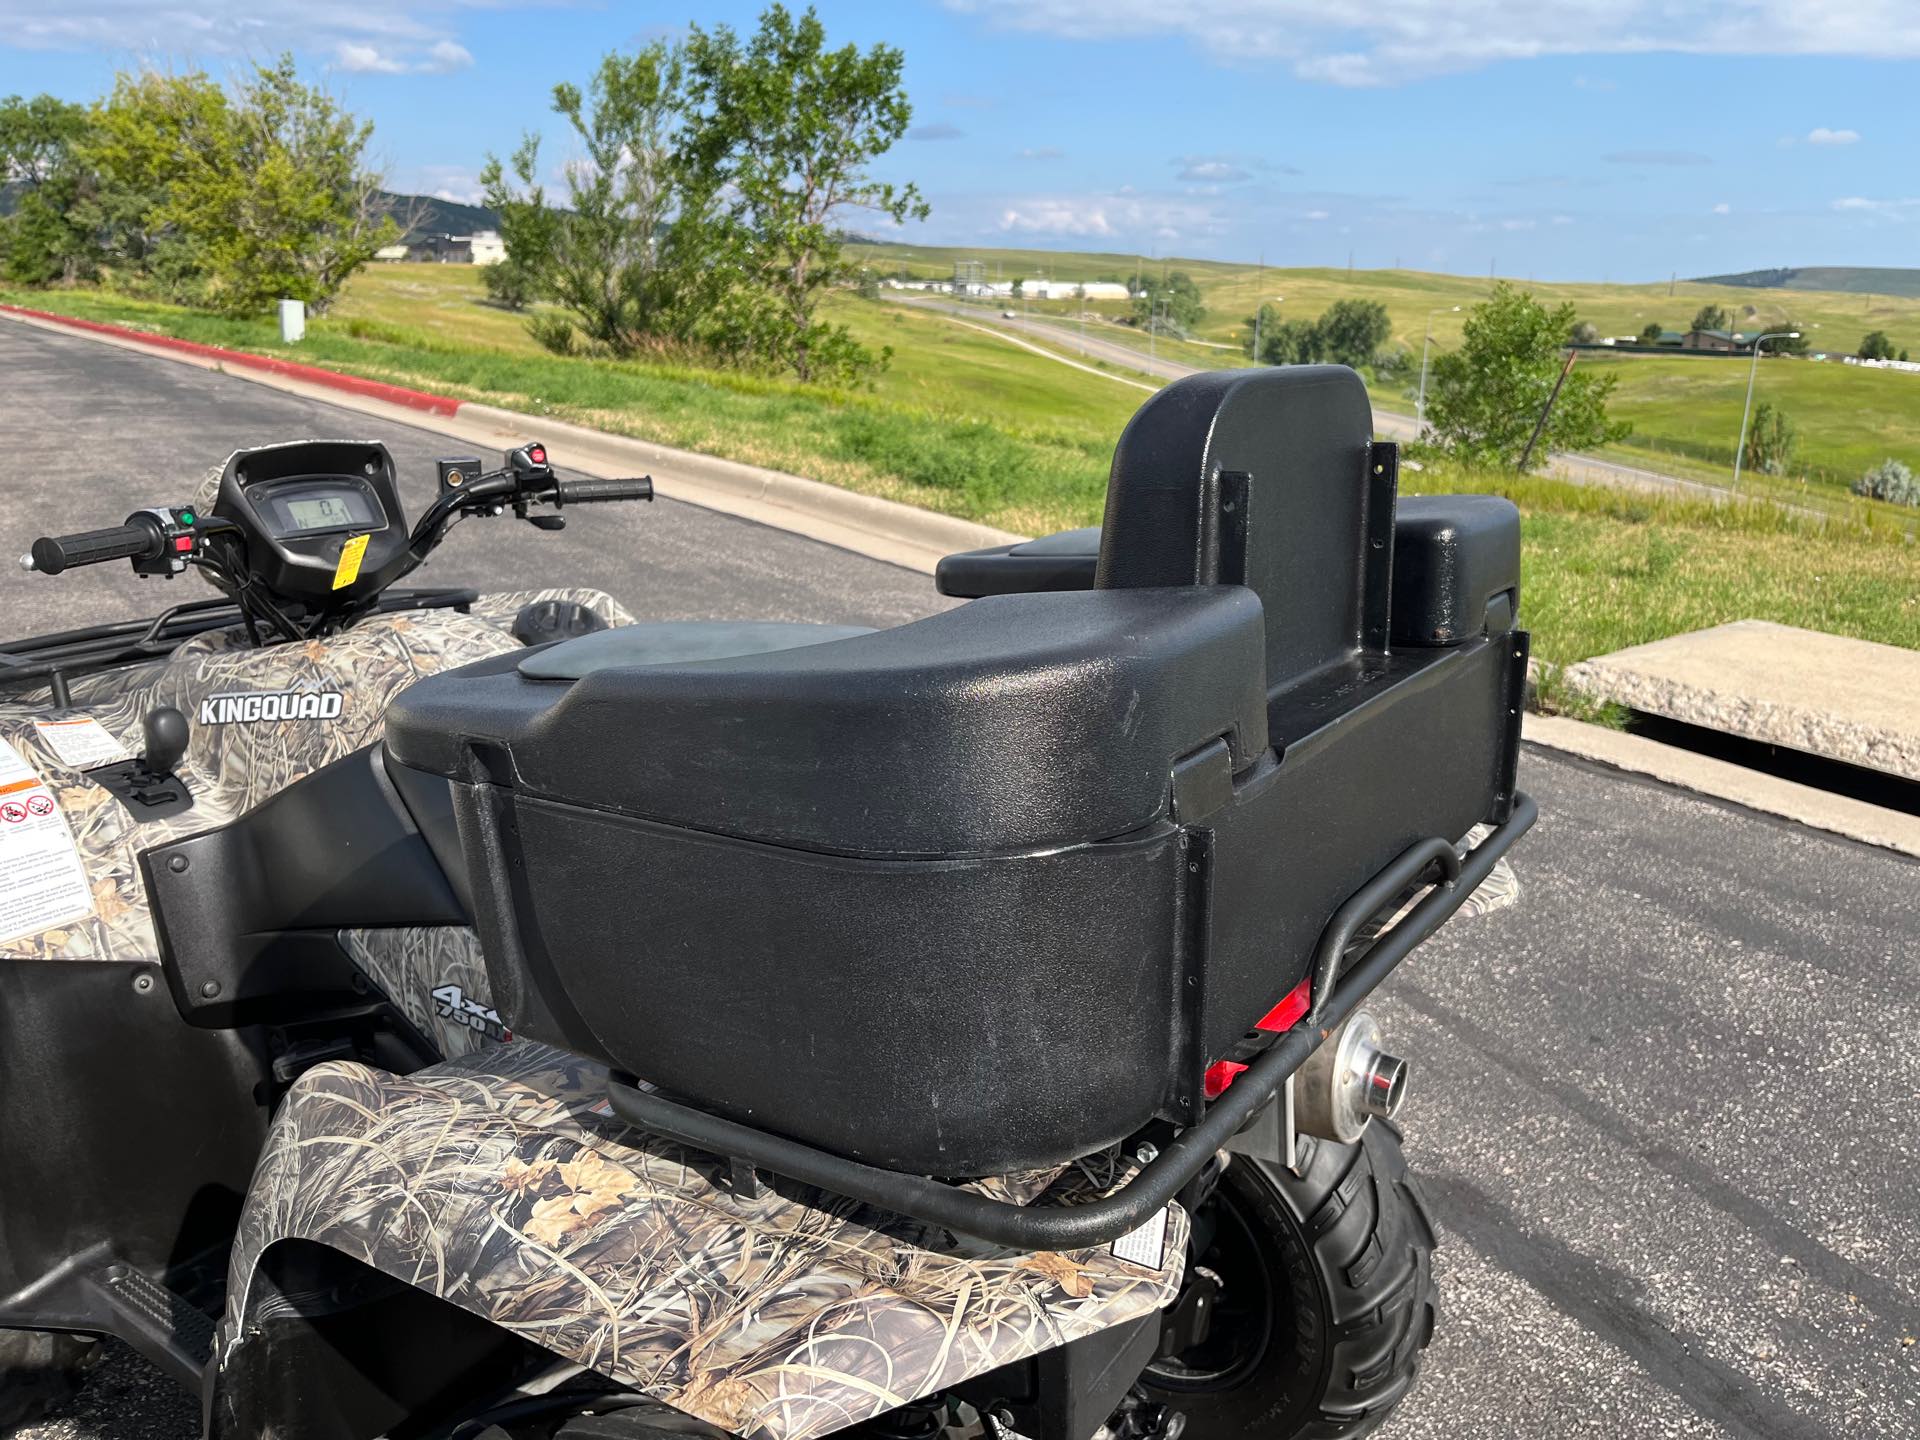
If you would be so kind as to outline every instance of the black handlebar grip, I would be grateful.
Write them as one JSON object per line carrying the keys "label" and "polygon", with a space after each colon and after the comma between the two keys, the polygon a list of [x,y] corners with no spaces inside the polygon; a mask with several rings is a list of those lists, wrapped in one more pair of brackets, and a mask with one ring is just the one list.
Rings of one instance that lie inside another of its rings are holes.
{"label": "black handlebar grip", "polygon": [[650,476],[628,479],[606,479],[560,480],[556,482],[556,503],[560,505],[627,500],[652,501],[653,487]]}
{"label": "black handlebar grip", "polygon": [[41,537],[33,541],[30,552],[35,570],[50,575],[57,575],[70,568],[132,557],[153,558],[159,554],[163,539],[159,526],[150,519],[97,530],[61,536]]}

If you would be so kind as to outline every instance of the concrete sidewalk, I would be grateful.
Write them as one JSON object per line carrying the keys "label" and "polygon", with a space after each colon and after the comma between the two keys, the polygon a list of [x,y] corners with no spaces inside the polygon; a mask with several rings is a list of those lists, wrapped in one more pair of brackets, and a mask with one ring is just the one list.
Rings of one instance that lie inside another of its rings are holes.
{"label": "concrete sidewalk", "polygon": [[1585,694],[1649,714],[1878,771],[1907,780],[1920,780],[1920,652],[1754,620],[1743,620],[1593,658],[1568,668],[1566,682]]}

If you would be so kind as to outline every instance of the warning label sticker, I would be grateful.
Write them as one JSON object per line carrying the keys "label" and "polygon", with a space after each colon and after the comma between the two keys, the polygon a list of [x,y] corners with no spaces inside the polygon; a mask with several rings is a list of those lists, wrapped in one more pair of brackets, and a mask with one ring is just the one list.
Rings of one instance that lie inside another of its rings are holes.
{"label": "warning label sticker", "polygon": [[65,820],[51,792],[11,745],[0,739],[0,941],[12,940],[86,917],[93,908],[84,868]]}
{"label": "warning label sticker", "polygon": [[1114,1257],[1130,1263],[1157,1270],[1165,1267],[1165,1243],[1168,1221],[1167,1210],[1163,1208],[1146,1222],[1112,1242],[1110,1252]]}
{"label": "warning label sticker", "polygon": [[75,719],[35,722],[36,732],[65,766],[82,770],[130,758],[127,748],[98,722],[89,716]]}

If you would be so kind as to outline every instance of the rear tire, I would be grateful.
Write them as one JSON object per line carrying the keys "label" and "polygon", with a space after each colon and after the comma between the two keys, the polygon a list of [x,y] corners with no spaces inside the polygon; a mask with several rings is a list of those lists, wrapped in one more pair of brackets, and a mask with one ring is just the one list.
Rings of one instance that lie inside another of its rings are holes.
{"label": "rear tire", "polygon": [[1142,1380],[1154,1398],[1185,1413],[1189,1440],[1343,1440],[1372,1433],[1412,1387],[1434,1328],[1438,1306],[1431,1258],[1438,1241],[1405,1163],[1398,1132],[1376,1119],[1351,1146],[1301,1136],[1298,1154],[1302,1172],[1236,1155],[1212,1197],[1196,1214],[1193,1264],[1215,1272],[1223,1284],[1206,1342],[1153,1364]]}
{"label": "rear tire", "polygon": [[10,1434],[12,1430],[35,1420],[76,1393],[99,1355],[99,1342],[91,1336],[39,1331],[0,1330],[0,1435]]}

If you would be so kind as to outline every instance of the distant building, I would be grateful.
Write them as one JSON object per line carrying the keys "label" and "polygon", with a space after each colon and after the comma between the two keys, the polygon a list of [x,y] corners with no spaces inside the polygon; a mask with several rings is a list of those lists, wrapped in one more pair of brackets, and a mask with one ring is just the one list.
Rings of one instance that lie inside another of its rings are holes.
{"label": "distant building", "polygon": [[496,231],[488,230],[465,236],[437,234],[417,238],[406,247],[406,258],[418,262],[492,265],[502,262],[506,257],[505,244]]}
{"label": "distant building", "polygon": [[376,261],[391,262],[406,261],[410,256],[410,246],[403,242],[382,247],[377,250],[373,257]]}
{"label": "distant building", "polygon": [[484,230],[467,237],[472,263],[479,265],[491,265],[501,263],[507,258],[506,244],[496,230]]}
{"label": "distant building", "polygon": [[1752,343],[1736,333],[1720,330],[1695,330],[1687,331],[1681,344],[1683,349],[1719,353],[1748,353]]}

